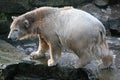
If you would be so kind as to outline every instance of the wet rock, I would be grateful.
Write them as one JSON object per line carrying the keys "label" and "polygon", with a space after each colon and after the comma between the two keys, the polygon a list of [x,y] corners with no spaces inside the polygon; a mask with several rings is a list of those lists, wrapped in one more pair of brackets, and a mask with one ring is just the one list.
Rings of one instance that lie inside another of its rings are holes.
{"label": "wet rock", "polygon": [[52,67],[48,67],[47,65],[43,65],[37,64],[32,65],[24,63],[20,63],[19,66],[19,70],[21,71],[19,71],[17,76],[16,77],[20,75],[26,77],[24,76],[34,77],[34,75],[39,78],[40,77],[46,79],[53,79],[58,80],[58,79],[62,80],[66,80],[70,79],[73,80],[80,79],[84,80],[88,80],[90,79],[86,76],[89,76],[85,73],[88,71],[84,71],[86,70],[81,68],[82,69],[74,69],[63,67],[56,66]]}
{"label": "wet rock", "polygon": [[120,50],[120,38],[118,37],[119,38],[115,37],[107,37],[107,43],[109,44],[109,48],[115,52],[114,54],[119,54]]}
{"label": "wet rock", "polygon": [[[56,66],[52,67],[48,67],[47,65],[44,65],[32,63],[20,62],[22,63],[16,64],[8,65],[5,67],[1,69],[2,73],[2,75],[0,77],[1,80],[19,80],[23,79],[27,80],[25,79],[30,80],[37,79],[41,80],[45,79],[43,80],[51,80],[49,79],[56,80],[70,80],[68,79],[73,80],[96,80],[95,77],[90,71],[90,70],[85,69],[81,68],[77,69],[73,69],[69,68]],[[93,77],[90,79],[91,78],[87,76],[92,75]]]}
{"label": "wet rock", "polygon": [[111,18],[109,19],[110,27],[110,31],[112,36],[120,36],[120,16],[116,18]]}
{"label": "wet rock", "polygon": [[114,36],[120,36],[120,5],[118,4],[119,5],[115,5],[110,7],[111,11],[111,13],[108,21],[109,23],[110,28],[111,32],[111,35]]}
{"label": "wet rock", "polygon": [[[41,80],[45,79],[46,80],[51,80],[49,79],[56,80],[69,80],[67,79],[76,80],[78,79],[83,80],[90,80],[92,78],[92,80],[95,80],[95,77],[91,71],[92,70],[89,70],[81,68],[76,69],[71,67],[72,68],[68,67],[66,66],[70,66],[73,64],[69,64],[67,61],[70,59],[66,60],[65,61],[67,62],[63,63],[62,64],[63,60],[59,62],[59,64],[57,66],[49,67],[46,65],[46,63],[48,59],[38,60],[39,61],[30,60],[30,58],[25,55],[25,53],[18,50],[16,48],[2,40],[0,40],[0,80],[24,80],[22,79],[33,80],[31,79],[35,80],[36,79]],[[36,44],[32,45],[31,44],[27,45],[24,46],[33,46]],[[67,57],[62,57],[62,59],[64,59]],[[71,54],[70,58],[73,57]],[[71,61],[76,59],[74,58]],[[69,65],[64,65],[64,64],[68,64]],[[69,54],[65,55],[68,56],[68,55]],[[59,66],[62,65],[64,66]],[[90,77],[91,75],[92,77]]]}
{"label": "wet rock", "polygon": [[0,66],[0,74],[1,72],[0,76],[0,80],[14,80],[14,77],[12,77],[16,75],[17,65],[18,64],[9,64],[3,65],[5,64],[1,65]]}
{"label": "wet rock", "polygon": [[94,1],[95,5],[97,5],[99,7],[104,7],[108,5],[108,0],[96,0]]}
{"label": "wet rock", "polygon": [[24,52],[22,52],[18,50],[14,47],[8,43],[4,42],[6,41],[0,40],[0,64],[14,63],[16,63],[20,61],[25,55]]}
{"label": "wet rock", "polygon": [[26,55],[22,53],[24,52],[22,52],[18,50],[14,47],[8,43],[4,42],[6,41],[0,40],[0,80],[7,80],[5,79],[10,80],[14,80],[11,78],[12,74],[13,76],[16,69],[16,65],[19,61],[20,63],[20,60]]}
{"label": "wet rock", "polygon": [[[109,45],[111,51],[116,55],[116,59],[115,60],[116,64],[115,64],[117,68],[118,69],[110,69],[98,70],[97,66],[98,67],[96,64],[100,63],[96,61],[93,61],[84,68],[91,69],[86,71],[90,73],[87,73],[87,74],[89,78],[89,80],[93,80],[97,78],[99,80],[119,80],[120,70],[120,58],[119,60],[120,54],[119,55],[120,51],[120,39],[115,37],[107,37],[107,42]],[[65,69],[64,71],[66,72],[65,70],[72,69],[74,68],[73,65],[76,64],[76,60],[79,58],[72,53],[73,52],[67,51],[63,51],[62,54],[62,56],[57,66],[54,67],[55,71],[58,71],[60,73],[59,71],[60,67],[64,67]],[[19,76],[14,77],[19,80],[21,78],[33,80],[31,79],[37,79],[39,77],[30,76],[28,78],[27,74],[26,76],[21,76],[17,75]],[[44,63],[45,64],[41,66],[47,66],[45,65],[47,65],[47,59],[46,61],[44,60],[43,59],[42,64]],[[57,80],[58,77],[56,78],[57,77],[53,78],[52,76],[52,80],[53,79]],[[43,75],[42,77],[38,79],[40,79],[45,79]],[[49,53],[46,53],[47,56],[49,56]],[[40,66],[39,64],[35,64],[35,65],[39,66],[38,65]],[[70,78],[74,80],[75,79],[77,78]],[[47,70],[48,73],[50,69],[51,71],[50,67],[49,70]],[[39,75],[40,76],[41,76],[39,72],[38,71]],[[41,68],[45,70],[47,69]],[[60,74],[55,73],[58,75]],[[58,69],[58,70],[56,69],[57,67]],[[54,72],[52,69],[53,73],[54,73]],[[79,73],[75,74],[78,75],[78,74]],[[49,78],[50,80],[51,78],[51,77]],[[30,71],[33,72],[35,71]],[[76,70],[75,68],[74,70]],[[92,69],[92,73],[91,71]],[[67,79],[66,77],[65,79]]]}

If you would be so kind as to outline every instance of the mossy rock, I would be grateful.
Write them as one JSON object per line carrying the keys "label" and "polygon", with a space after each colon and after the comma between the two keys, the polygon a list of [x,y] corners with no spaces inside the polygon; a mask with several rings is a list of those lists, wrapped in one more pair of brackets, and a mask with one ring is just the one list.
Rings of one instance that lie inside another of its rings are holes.
{"label": "mossy rock", "polygon": [[0,40],[0,64],[4,64],[15,63],[19,62],[25,55],[24,52],[22,52],[17,49],[8,43],[2,40]]}

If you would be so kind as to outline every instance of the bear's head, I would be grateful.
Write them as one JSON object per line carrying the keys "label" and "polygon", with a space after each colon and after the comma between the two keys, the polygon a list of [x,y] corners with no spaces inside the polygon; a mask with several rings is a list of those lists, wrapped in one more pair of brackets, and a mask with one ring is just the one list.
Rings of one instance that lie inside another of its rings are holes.
{"label": "bear's head", "polygon": [[29,36],[31,33],[30,34],[31,22],[30,24],[31,20],[30,22],[31,19],[24,16],[17,16],[19,17],[12,16],[13,22],[11,23],[10,30],[8,37],[9,38],[13,40],[21,40]]}

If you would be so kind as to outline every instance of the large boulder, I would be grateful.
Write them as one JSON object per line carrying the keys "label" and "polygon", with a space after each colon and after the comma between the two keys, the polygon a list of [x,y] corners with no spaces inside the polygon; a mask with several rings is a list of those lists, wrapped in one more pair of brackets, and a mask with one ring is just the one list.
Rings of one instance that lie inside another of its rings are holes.
{"label": "large boulder", "polygon": [[[17,68],[14,67],[17,67],[13,64],[16,64],[21,61],[21,60],[25,55],[26,54],[22,54],[24,53],[20,51],[8,43],[4,42],[6,41],[0,40],[0,80],[9,80],[9,79],[6,79],[7,77],[13,75],[11,72]],[[12,66],[13,67],[8,69],[10,70],[8,70],[4,72],[4,71],[8,65]],[[10,79],[10,80],[11,80],[13,79]]]}
{"label": "large boulder", "polygon": [[109,23],[111,34],[114,36],[120,36],[120,4],[116,5],[110,7],[111,11],[111,13],[108,21]]}
{"label": "large boulder", "polygon": [[12,63],[16,63],[22,59],[25,55],[24,52],[22,52],[17,49],[8,43],[4,42],[6,41],[0,40],[0,64],[7,64]]}
{"label": "large boulder", "polygon": [[94,0],[94,4],[98,6],[99,7],[104,7],[108,5],[108,0]]}
{"label": "large boulder", "polygon": [[109,19],[110,31],[112,36],[120,36],[120,16],[119,16],[115,18],[111,17]]}

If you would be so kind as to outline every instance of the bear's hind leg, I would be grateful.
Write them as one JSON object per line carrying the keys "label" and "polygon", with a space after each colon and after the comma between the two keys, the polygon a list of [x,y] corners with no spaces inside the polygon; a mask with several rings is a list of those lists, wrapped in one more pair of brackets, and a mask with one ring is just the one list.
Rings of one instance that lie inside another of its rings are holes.
{"label": "bear's hind leg", "polygon": [[101,69],[106,68],[114,67],[114,57],[112,53],[110,53],[107,43],[105,42],[106,43],[102,43],[101,46],[102,53],[101,57],[102,61],[103,64],[99,66]]}
{"label": "bear's hind leg", "polygon": [[38,50],[34,52],[31,53],[30,56],[31,59],[37,59],[41,58],[45,56],[45,52],[47,51],[49,47],[47,43],[43,37],[39,34],[38,36],[39,38],[39,43]]}
{"label": "bear's hind leg", "polygon": [[80,62],[79,67],[82,67],[80,68],[84,67],[91,62],[91,59],[89,55],[87,54],[82,53],[85,54],[79,57],[80,58]]}
{"label": "bear's hind leg", "polygon": [[99,67],[102,69],[107,68],[114,68],[115,67],[113,63],[113,59],[114,59],[112,55],[106,55],[108,56],[104,56],[102,59],[103,64]]}
{"label": "bear's hind leg", "polygon": [[92,59],[90,55],[87,51],[88,50],[82,51],[75,51],[74,49],[74,51],[79,58],[78,62],[76,62],[78,63],[73,66],[76,68],[80,68],[84,67],[91,62],[91,58]]}

